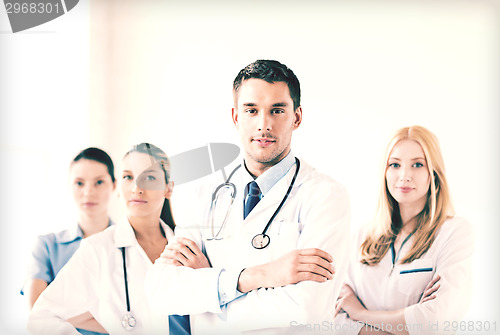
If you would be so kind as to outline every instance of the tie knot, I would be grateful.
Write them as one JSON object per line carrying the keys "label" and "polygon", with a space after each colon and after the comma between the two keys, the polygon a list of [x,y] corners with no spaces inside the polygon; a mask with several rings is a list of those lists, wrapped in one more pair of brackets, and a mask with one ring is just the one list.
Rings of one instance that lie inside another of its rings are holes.
{"label": "tie knot", "polygon": [[248,183],[248,197],[252,197],[256,196],[260,198],[260,193],[261,193],[260,189],[258,185],[255,181],[251,181],[253,182]]}

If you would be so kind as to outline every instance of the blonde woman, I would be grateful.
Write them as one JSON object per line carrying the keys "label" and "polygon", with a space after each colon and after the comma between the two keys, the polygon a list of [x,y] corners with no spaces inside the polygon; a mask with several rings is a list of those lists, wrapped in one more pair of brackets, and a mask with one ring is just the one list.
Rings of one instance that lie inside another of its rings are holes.
{"label": "blonde woman", "polygon": [[359,233],[355,245],[359,247],[353,255],[346,282],[337,301],[335,327],[343,333],[357,333],[426,334],[451,333],[452,322],[461,319],[465,313],[470,299],[471,273],[471,258],[473,250],[473,229],[467,221],[455,216],[446,179],[444,164],[437,137],[424,127],[415,126],[399,129],[388,146],[377,215],[373,225]]}

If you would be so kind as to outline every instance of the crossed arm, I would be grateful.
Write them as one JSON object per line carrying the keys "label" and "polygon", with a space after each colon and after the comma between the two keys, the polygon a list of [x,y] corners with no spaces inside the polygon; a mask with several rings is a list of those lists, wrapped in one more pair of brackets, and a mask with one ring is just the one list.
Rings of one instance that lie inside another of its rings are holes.
{"label": "crossed arm", "polygon": [[[360,321],[367,325],[379,325],[383,323],[392,326],[393,334],[408,334],[407,329],[398,332],[402,325],[407,325],[410,333],[416,332],[427,333],[435,330],[429,329],[430,325],[443,320],[452,321],[459,321],[465,313],[470,299],[471,273],[471,260],[474,243],[474,231],[468,222],[457,219],[443,226],[439,236],[434,243],[440,248],[437,257],[436,269],[439,274],[428,283],[419,302],[398,310],[387,311],[367,310],[350,286],[344,285],[336,305],[336,312],[345,311],[352,320]],[[369,331],[375,331],[373,327],[369,326],[361,329],[360,335]],[[421,327],[414,328],[415,324]],[[387,326],[386,330],[392,327]]]}
{"label": "crossed arm", "polygon": [[[348,200],[345,190],[324,185],[319,185],[321,197],[311,197],[302,200],[301,227],[300,233],[293,242],[297,249],[285,253],[268,262],[242,268],[223,268],[216,265],[212,268],[200,249],[203,243],[199,229],[186,224],[186,228],[176,232],[176,240],[170,241],[162,255],[148,272],[146,279],[146,294],[153,309],[162,314],[196,314],[209,312],[214,314],[225,313],[231,325],[237,325],[241,331],[260,328],[289,327],[291,320],[301,323],[310,323],[318,319],[324,320],[330,316],[342,282],[342,276],[347,268],[349,244],[349,225],[350,217]],[[188,241],[180,236],[189,237]],[[249,315],[248,310],[254,311]]]}
{"label": "crossed arm", "polygon": [[[333,278],[336,270],[332,264],[333,259],[331,255],[321,249],[313,248],[306,249],[294,250],[271,262],[247,268],[242,271],[238,280],[238,290],[242,293],[246,293],[259,288],[275,288],[297,283],[303,281],[324,282]],[[166,264],[189,267],[195,269],[211,267],[210,263],[198,247],[192,240],[185,238],[178,238],[176,242],[168,245],[161,256]]]}
{"label": "crossed arm", "polygon": [[[393,311],[371,310],[366,309],[353,290],[349,285],[344,284],[342,288],[338,299],[336,303],[335,316],[342,311],[346,312],[352,320],[363,322],[366,325],[361,329],[359,334],[363,334],[380,333],[391,334],[371,326],[372,325],[378,325],[382,324],[387,325],[386,329],[392,329],[394,330],[393,334],[409,334],[402,325],[407,325],[404,316],[404,309],[392,310]],[[438,283],[440,276],[438,275],[428,283],[420,300],[419,304],[432,300],[436,298],[436,293],[440,287]],[[401,328],[401,332],[397,330]]]}
{"label": "crossed arm", "polygon": [[[39,237],[35,244],[32,252],[33,258],[31,267],[34,269],[38,269],[38,272],[34,274],[32,279],[28,280],[25,286],[24,293],[27,297],[28,303],[28,307],[30,311],[39,297],[48,286],[49,284],[47,280],[48,273],[50,273],[49,267],[50,261],[48,243],[44,237]],[[89,311],[78,316],[68,319],[67,322],[71,323],[76,328],[83,329],[102,333],[106,333],[106,331],[93,317]]]}

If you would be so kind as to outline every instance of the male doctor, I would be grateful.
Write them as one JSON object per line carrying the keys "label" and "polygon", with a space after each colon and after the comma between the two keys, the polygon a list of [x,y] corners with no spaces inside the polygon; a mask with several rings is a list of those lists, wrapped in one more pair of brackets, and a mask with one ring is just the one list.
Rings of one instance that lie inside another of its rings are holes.
{"label": "male doctor", "polygon": [[[147,274],[146,293],[154,310],[166,314],[190,314],[192,334],[287,333],[296,330],[326,329],[333,320],[334,307],[347,267],[350,215],[348,196],[344,187],[330,178],[318,172],[302,160],[296,159],[291,152],[291,136],[302,122],[302,108],[300,104],[300,84],[294,73],[284,65],[274,60],[258,60],[241,70],[233,82],[234,107],[232,111],[233,122],[240,135],[245,159],[232,173],[229,181],[235,185],[236,191],[233,206],[227,206],[229,194],[226,189],[226,202],[222,200],[211,208],[212,195],[216,187],[227,180],[218,179],[203,186],[192,203],[192,219],[178,223],[175,240],[169,242],[162,255]],[[311,145],[328,147],[311,139]]]}

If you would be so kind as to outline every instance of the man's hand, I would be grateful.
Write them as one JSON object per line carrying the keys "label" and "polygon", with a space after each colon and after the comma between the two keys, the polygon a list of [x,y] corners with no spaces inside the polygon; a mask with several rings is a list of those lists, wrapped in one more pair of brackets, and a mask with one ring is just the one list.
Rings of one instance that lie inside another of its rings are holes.
{"label": "man's hand", "polygon": [[294,250],[271,262],[245,269],[240,275],[238,283],[238,290],[243,293],[259,288],[274,288],[297,283],[303,281],[309,281],[324,282],[333,278],[335,270],[332,264],[333,259],[329,254],[319,249],[314,248],[306,249]]}
{"label": "man's hand", "polygon": [[194,269],[205,268],[211,267],[210,263],[206,257],[192,240],[185,238],[177,238],[176,242],[167,244],[167,245],[161,255],[165,263],[177,266],[184,266],[189,267]]}

